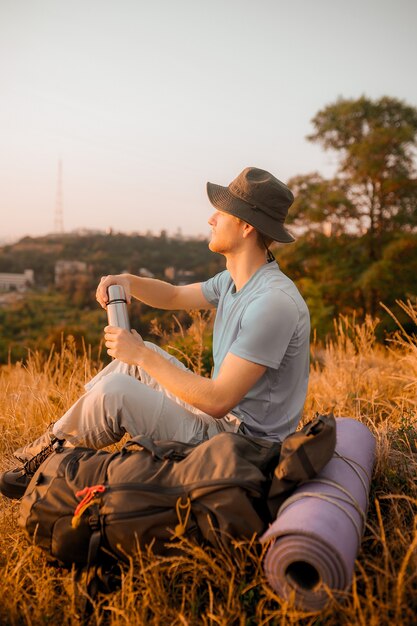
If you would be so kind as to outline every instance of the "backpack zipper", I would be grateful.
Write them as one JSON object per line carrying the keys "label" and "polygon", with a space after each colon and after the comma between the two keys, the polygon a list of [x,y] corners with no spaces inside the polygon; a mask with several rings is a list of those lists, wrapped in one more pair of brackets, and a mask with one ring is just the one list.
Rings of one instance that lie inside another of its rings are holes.
{"label": "backpack zipper", "polygon": [[104,519],[104,528],[108,522],[114,519],[119,520],[124,520],[137,517],[145,517],[160,513],[166,512],[168,509],[168,507],[154,507],[148,511],[144,512],[140,510],[125,512],[117,512],[113,513],[101,514]]}
{"label": "backpack zipper", "polygon": [[156,492],[175,495],[187,494],[194,490],[194,496],[197,491],[210,487],[229,487],[238,486],[256,493],[261,496],[264,495],[264,490],[256,483],[249,481],[243,481],[237,478],[225,478],[214,480],[198,481],[180,486],[173,487],[169,487],[148,483],[119,483],[115,485],[106,485],[106,492],[129,491],[135,491]]}

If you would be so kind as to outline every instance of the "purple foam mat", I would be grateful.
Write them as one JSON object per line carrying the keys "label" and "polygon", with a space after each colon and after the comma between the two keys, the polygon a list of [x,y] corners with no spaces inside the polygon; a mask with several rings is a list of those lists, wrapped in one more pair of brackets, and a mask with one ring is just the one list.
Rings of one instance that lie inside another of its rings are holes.
{"label": "purple foam mat", "polygon": [[262,543],[274,537],[265,557],[264,568],[268,582],[280,597],[287,600],[294,599],[295,606],[301,610],[320,611],[329,599],[329,589],[335,595],[348,589],[352,580],[354,563],[359,550],[367,510],[370,481],[375,457],[375,439],[366,426],[357,420],[349,418],[337,418],[336,423],[336,447],[334,456],[316,477],[299,486],[280,508],[276,519],[260,539]]}

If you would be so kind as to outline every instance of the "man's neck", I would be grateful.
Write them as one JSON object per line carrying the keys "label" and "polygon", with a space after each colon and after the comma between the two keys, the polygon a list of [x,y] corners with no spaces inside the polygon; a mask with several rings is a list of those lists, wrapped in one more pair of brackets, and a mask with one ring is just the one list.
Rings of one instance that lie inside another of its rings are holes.
{"label": "man's neck", "polygon": [[238,253],[226,256],[226,266],[236,286],[236,291],[239,291],[261,266],[265,265],[266,261],[265,254],[261,249],[258,254],[253,254],[253,249],[249,255],[247,251],[242,251]]}

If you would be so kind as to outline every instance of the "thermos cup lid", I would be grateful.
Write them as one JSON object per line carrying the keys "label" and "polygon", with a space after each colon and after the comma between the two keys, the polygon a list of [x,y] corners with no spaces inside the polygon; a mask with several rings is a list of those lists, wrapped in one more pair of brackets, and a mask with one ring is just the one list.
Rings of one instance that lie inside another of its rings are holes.
{"label": "thermos cup lid", "polygon": [[109,303],[116,300],[117,301],[121,301],[119,300],[126,302],[126,297],[125,292],[123,286],[115,284],[109,286],[107,292],[108,290],[108,303]]}

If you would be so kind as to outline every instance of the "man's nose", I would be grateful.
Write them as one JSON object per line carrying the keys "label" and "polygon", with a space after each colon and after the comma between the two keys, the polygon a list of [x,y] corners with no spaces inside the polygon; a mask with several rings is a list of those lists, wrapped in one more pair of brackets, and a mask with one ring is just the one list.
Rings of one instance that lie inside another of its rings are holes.
{"label": "man's nose", "polygon": [[213,225],[215,224],[215,219],[216,213],[213,213],[210,217],[208,221],[208,224],[212,226]]}

